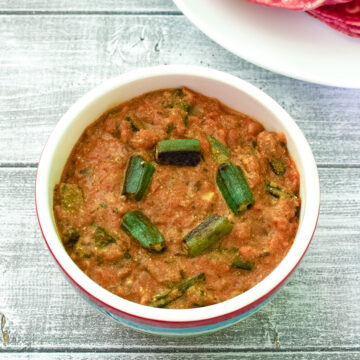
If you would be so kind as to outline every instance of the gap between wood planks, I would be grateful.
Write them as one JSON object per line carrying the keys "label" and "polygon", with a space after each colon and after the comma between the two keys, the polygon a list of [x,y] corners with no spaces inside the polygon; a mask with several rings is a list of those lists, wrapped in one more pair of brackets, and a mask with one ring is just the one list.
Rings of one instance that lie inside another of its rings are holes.
{"label": "gap between wood planks", "polygon": [[324,354],[347,353],[356,353],[360,354],[360,347],[348,348],[335,347],[331,348],[315,348],[317,347],[302,348],[284,349],[278,348],[261,350],[252,348],[232,349],[220,347],[221,348],[211,348],[207,349],[201,348],[184,348],[170,347],[166,349],[160,348],[133,348],[129,349],[119,348],[86,348],[88,349],[80,348],[27,348],[25,347],[20,349],[0,349],[0,354],[27,353],[49,354],[66,353],[80,353],[89,354],[93,353],[100,354],[107,354],[111,353],[124,354],[191,354],[215,354],[219,353],[230,354],[249,354],[265,354],[280,353],[284,355],[287,354],[311,353]]}
{"label": "gap between wood planks", "polygon": [[42,16],[43,15],[87,15],[85,16],[94,15],[121,15],[126,16],[126,15],[149,16],[147,15],[156,16],[183,16],[183,13],[177,10],[170,10],[162,11],[156,10],[152,11],[150,10],[146,11],[142,10],[138,11],[134,10],[124,11],[126,10],[92,10],[68,10],[70,11],[62,10],[33,10],[35,11],[27,10],[7,10],[1,11],[0,9],[0,16],[13,15],[31,16],[38,15]]}

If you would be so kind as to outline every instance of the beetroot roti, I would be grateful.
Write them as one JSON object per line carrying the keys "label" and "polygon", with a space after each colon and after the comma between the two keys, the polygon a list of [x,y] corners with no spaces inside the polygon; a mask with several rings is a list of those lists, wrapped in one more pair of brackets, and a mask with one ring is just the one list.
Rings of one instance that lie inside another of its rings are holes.
{"label": "beetroot roti", "polygon": [[247,0],[249,1],[268,6],[284,8],[292,10],[308,11],[320,7],[327,5],[343,4],[349,2],[349,0]]}
{"label": "beetroot roti", "polygon": [[360,0],[354,0],[348,3],[329,6],[323,6],[319,8],[309,11],[308,14],[327,24],[329,26],[350,36],[356,37],[360,37]]}

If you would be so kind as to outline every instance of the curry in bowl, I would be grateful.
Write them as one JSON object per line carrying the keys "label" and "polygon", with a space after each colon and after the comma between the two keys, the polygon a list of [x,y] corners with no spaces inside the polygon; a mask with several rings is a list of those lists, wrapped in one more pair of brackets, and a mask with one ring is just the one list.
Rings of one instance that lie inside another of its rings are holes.
{"label": "curry in bowl", "polygon": [[102,287],[123,298],[145,305],[178,309],[205,306],[221,302],[238,295],[253,287],[275,269],[291,247],[298,229],[301,201],[299,197],[299,175],[295,163],[289,155],[284,134],[267,131],[255,119],[231,109],[218,101],[195,92],[187,88],[154,91],[130,100],[108,111],[86,129],[72,151],[61,177],[60,183],[54,188],[54,213],[59,233],[66,251],[81,270]]}

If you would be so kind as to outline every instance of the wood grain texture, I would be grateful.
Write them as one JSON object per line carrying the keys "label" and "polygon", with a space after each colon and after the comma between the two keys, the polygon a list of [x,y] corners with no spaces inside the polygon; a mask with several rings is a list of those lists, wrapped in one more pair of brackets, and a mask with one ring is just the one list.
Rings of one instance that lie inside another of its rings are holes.
{"label": "wood grain texture", "polygon": [[[360,166],[359,154],[360,150],[360,90],[324,87],[295,80],[269,72],[247,62],[228,52],[210,40],[190,23],[184,16],[86,15],[48,15],[44,16],[2,15],[0,25],[0,80],[2,85],[0,89],[0,165],[22,164],[35,166],[42,148],[51,130],[62,115],[79,97],[106,79],[137,67],[164,64],[182,63],[207,66],[226,71],[250,82],[262,89],[275,99],[292,115],[306,135],[320,166]],[[69,7],[70,1],[37,1],[29,2],[25,1],[3,2],[2,7],[14,4],[31,4]],[[83,0],[73,4],[97,4]],[[142,1],[143,6],[148,2]]]}
{"label": "wood grain texture", "polygon": [[83,11],[87,12],[92,11],[123,12],[147,12],[151,13],[161,11],[179,12],[172,0],[133,0],[129,1],[125,0],[100,0],[96,1],[82,0],[72,1],[74,0],[27,0],[0,0],[0,13],[3,11],[53,11],[63,11],[67,12],[76,11]]}
{"label": "wood grain texture", "polygon": [[[37,353],[35,354],[31,353],[23,354],[19,353],[15,355],[17,360],[96,360],[100,359],[105,360],[165,360],[191,359],[204,360],[210,359],[219,360],[249,359],[254,360],[266,359],[269,360],[286,360],[290,359],[295,360],[307,360],[311,359],[316,360],[353,360],[360,359],[360,353],[356,352],[307,352],[303,353],[285,352],[277,351],[273,353],[258,353],[254,352],[248,353],[237,353],[231,352],[211,354],[212,353],[197,353],[193,354],[178,352],[176,354],[162,353],[145,354],[119,353],[95,353],[91,354],[85,353],[76,354],[62,353],[58,353],[54,354],[50,353]],[[14,354],[7,354],[3,353],[1,359],[4,360],[14,360]]]}
{"label": "wood grain texture", "polygon": [[[18,360],[169,359],[284,359],[347,360],[360,359],[360,250],[359,245],[360,223],[360,120],[360,90],[324,87],[295,80],[269,72],[247,62],[228,52],[205,36],[182,15],[171,0],[15,0],[0,0],[0,181],[0,360]],[[34,205],[35,166],[47,137],[55,124],[72,103],[89,90],[108,78],[138,67],[174,63],[201,65],[225,71],[249,81],[266,92],[281,104],[295,119],[309,141],[321,171],[322,205],[318,228],[307,254],[288,283],[274,299],[257,313],[232,327],[210,335],[193,338],[168,339],[146,335],[126,328],[105,317],[81,299],[61,274],[46,248],[37,223]]]}
{"label": "wood grain texture", "polygon": [[[292,351],[296,352],[309,351],[359,351],[360,337],[360,261],[360,248],[358,244],[360,229],[360,169],[321,169],[322,206],[318,229],[306,256],[288,283],[274,299],[255,314],[232,327],[209,335],[193,338],[168,339],[135,332],[120,325],[105,317],[79,297],[61,274],[46,248],[37,223],[34,206],[34,189],[35,169],[25,168],[0,168],[0,281],[0,311],[5,317],[4,329],[10,338],[6,346],[0,339],[0,358],[3,359],[1,352],[17,351],[26,352],[42,351],[71,352],[92,351],[148,353],[155,352],[205,353],[210,352]],[[314,358],[323,359],[325,355],[315,353]],[[294,358],[302,359],[307,356],[299,353]],[[83,355],[69,355],[69,359],[75,359]],[[328,358],[336,358],[334,354]]]}

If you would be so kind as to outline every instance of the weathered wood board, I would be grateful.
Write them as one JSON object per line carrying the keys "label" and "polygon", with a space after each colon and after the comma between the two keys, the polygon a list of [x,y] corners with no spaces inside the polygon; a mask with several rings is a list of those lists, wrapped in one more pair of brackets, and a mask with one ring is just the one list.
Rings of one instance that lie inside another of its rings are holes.
{"label": "weathered wood board", "polygon": [[226,71],[249,81],[265,91],[282,105],[297,122],[307,137],[320,166],[334,165],[338,166],[351,165],[360,166],[360,120],[360,90],[324,87],[306,83],[275,74],[244,61],[215,44],[198,30],[184,16],[86,15],[2,15],[0,23],[0,124],[0,164],[7,165],[20,164],[33,166],[37,163],[43,146],[54,125],[72,104],[85,93],[104,80],[137,67],[163,64],[180,63],[208,66]]}
{"label": "weathered wood board", "polygon": [[0,311],[6,318],[4,329],[10,338],[6,347],[0,340],[0,351],[75,351],[135,351],[147,352],[162,351],[208,352],[217,351],[286,351],[359,350],[360,336],[360,269],[358,240],[360,229],[360,169],[321,169],[320,174],[323,193],[321,214],[317,231],[306,256],[289,282],[275,298],[254,315],[234,326],[210,335],[197,337],[195,342],[192,338],[172,339],[157,337],[135,332],[120,325],[105,317],[81,299],[63,277],[46,248],[38,227],[34,205],[34,188],[35,170],[27,168],[0,169],[0,216],[2,220],[0,225]]}
{"label": "weathered wood board", "polygon": [[[189,353],[177,352],[176,354],[166,353],[148,353],[144,354],[124,353],[76,353],[71,354],[67,353],[43,353],[45,354],[32,353],[16,354],[16,359],[19,360],[95,360],[101,359],[106,360],[167,360],[190,359],[205,360],[209,359],[220,360],[248,359],[255,360],[265,359],[270,360],[306,360],[310,359],[317,360],[355,360],[360,359],[360,353],[350,351],[345,353],[341,352],[306,352],[302,353],[294,352],[284,352],[276,351],[273,353],[253,352],[249,353],[225,352],[220,352],[215,354],[211,353]],[[2,360],[10,360],[14,359],[14,354],[2,354]]]}
{"label": "weathered wood board", "polygon": [[0,12],[23,12],[27,11],[36,12],[48,11],[67,12],[67,13],[76,11],[87,12],[97,12],[101,11],[113,13],[118,12],[133,12],[138,13],[145,12],[149,13],[164,12],[180,12],[171,0],[138,0],[134,1],[120,0],[104,0],[96,1],[80,0],[76,1],[70,0],[20,0],[14,1],[4,0],[0,0]]}
{"label": "weathered wood board", "polygon": [[[275,74],[244,61],[210,40],[185,18],[171,0],[0,0],[0,270],[0,360],[10,360],[177,359],[313,359],[317,360],[360,359],[360,149],[360,90],[325,87],[296,80]],[[225,71],[244,79],[264,90],[284,107],[296,121],[309,141],[320,169],[322,197],[319,225],[307,254],[286,286],[272,301],[251,317],[225,330],[195,338],[162,338],[136,332],[109,320],[81,299],[61,274],[46,248],[37,223],[34,201],[35,168],[46,140],[57,121],[79,97],[106,79],[139,67],[178,63],[207,66]]]}

